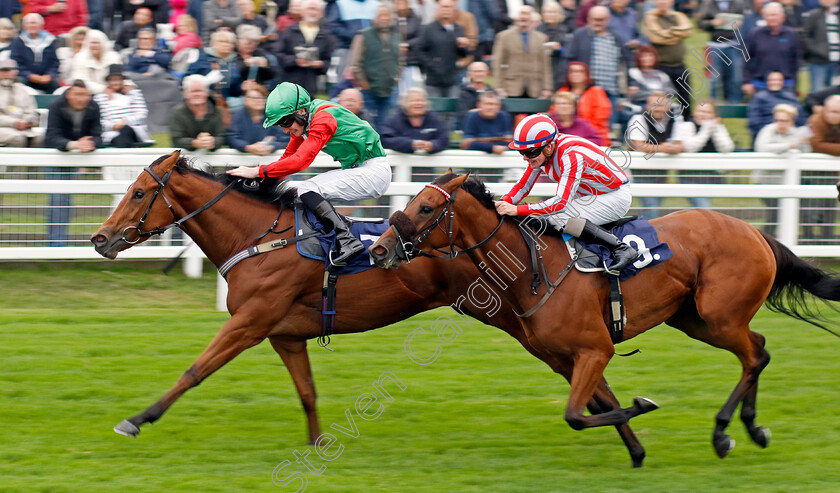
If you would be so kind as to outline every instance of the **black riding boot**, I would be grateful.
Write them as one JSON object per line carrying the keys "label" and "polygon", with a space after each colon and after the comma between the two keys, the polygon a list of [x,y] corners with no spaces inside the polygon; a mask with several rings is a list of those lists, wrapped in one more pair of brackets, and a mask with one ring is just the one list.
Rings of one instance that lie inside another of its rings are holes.
{"label": "black riding boot", "polygon": [[607,247],[610,251],[614,262],[609,269],[610,271],[619,272],[625,267],[635,261],[638,256],[638,252],[631,246],[620,241],[615,235],[595,224],[587,220],[577,219],[570,219],[564,231],[591,243],[596,243]]}
{"label": "black riding boot", "polygon": [[328,232],[334,229],[336,232],[336,242],[335,247],[329,256],[331,264],[337,266],[344,266],[348,260],[359,253],[363,252],[365,248],[361,241],[353,236],[348,226],[335,210],[329,202],[316,192],[307,192],[300,196],[300,198],[304,205],[312,211]]}

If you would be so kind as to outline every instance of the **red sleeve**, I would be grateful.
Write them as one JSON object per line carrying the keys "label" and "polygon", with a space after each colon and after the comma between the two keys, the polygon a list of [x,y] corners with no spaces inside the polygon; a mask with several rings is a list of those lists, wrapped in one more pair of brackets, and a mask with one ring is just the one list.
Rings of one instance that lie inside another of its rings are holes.
{"label": "red sleeve", "polygon": [[335,133],[337,129],[337,123],[334,117],[326,111],[319,111],[313,116],[306,139],[298,138],[293,136],[284,153],[279,160],[259,168],[260,177],[284,177],[304,170],[312,163],[317,155]]}

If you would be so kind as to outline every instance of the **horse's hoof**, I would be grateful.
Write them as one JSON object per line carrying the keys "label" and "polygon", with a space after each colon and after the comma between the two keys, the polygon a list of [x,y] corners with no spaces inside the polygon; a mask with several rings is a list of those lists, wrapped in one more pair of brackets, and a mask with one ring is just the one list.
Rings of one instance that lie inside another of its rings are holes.
{"label": "horse's hoof", "polygon": [[713,440],[713,445],[718,456],[718,457],[722,459],[726,457],[734,447],[736,442],[732,438],[727,435],[723,435],[718,437]]}
{"label": "horse's hoof", "polygon": [[751,431],[750,435],[754,442],[762,448],[766,448],[768,445],[771,437],[771,433],[769,429],[762,427],[757,427],[752,431]]}
{"label": "horse's hoof", "polygon": [[655,402],[650,399],[642,397],[635,397],[633,402],[636,407],[640,410],[640,414],[648,413],[649,412],[657,409],[660,407]]}
{"label": "horse's hoof", "polygon": [[125,420],[113,428],[114,431],[119,434],[130,437],[136,437],[140,433],[140,429],[135,425],[127,420]]}

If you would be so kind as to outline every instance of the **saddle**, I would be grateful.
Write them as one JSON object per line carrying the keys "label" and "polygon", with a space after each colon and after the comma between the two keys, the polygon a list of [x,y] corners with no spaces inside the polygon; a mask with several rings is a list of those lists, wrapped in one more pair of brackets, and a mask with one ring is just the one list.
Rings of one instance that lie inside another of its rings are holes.
{"label": "saddle", "polygon": [[[297,252],[303,257],[325,262],[325,268],[329,267],[328,257],[335,241],[335,233],[331,232],[326,234],[322,233],[323,226],[316,218],[300,201],[296,200],[294,204],[295,208],[295,236],[304,238],[296,243]],[[361,218],[349,216],[341,216],[350,226],[351,231],[366,247],[370,247],[389,227],[383,218]],[[343,268],[334,270],[337,275],[344,275],[357,273],[376,267],[369,255],[365,252],[351,258]]]}

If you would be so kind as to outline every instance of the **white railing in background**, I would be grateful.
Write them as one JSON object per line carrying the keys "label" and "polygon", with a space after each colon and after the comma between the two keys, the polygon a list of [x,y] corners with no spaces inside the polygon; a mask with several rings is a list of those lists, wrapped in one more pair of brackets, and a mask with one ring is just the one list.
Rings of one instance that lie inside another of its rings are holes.
{"label": "white railing in background", "polygon": [[[800,177],[807,171],[839,171],[840,165],[838,158],[820,154],[800,154],[794,152],[782,155],[758,153],[658,155],[646,160],[640,153],[630,153],[630,170],[694,170],[745,171],[762,170],[783,172],[783,185],[732,184],[701,185],[697,184],[633,184],[634,197],[780,198],[777,237],[798,255],[816,257],[840,257],[840,245],[799,245],[799,201],[805,198],[834,199],[838,191],[830,185],[800,185]],[[457,171],[472,170],[500,181],[500,175],[517,176],[525,164],[517,153],[510,152],[499,156],[471,151],[450,150],[434,155],[410,155],[388,152],[394,172],[392,184],[388,191],[392,210],[401,209],[410,197],[418,192],[425,182],[412,182],[412,173],[439,173],[450,167]],[[0,166],[14,166],[22,169],[48,167],[99,168],[144,167],[161,155],[173,151],[165,148],[103,149],[89,154],[63,153],[48,149],[2,148],[0,152]],[[132,180],[110,180],[100,179],[66,180],[0,179],[0,194],[91,194],[122,195]],[[64,247],[0,247],[0,260],[69,259],[100,259],[92,247],[68,246]],[[215,168],[266,163],[273,158],[245,155],[227,148],[211,153],[187,153],[192,157]],[[184,246],[152,246],[140,245],[121,253],[120,258],[133,259],[165,259],[174,257],[183,250]],[[185,252],[185,271],[192,276],[200,275],[203,256],[198,248],[192,247]],[[311,167],[316,171],[337,166],[329,156],[320,153]],[[538,183],[532,192],[532,196],[548,196],[554,193],[556,184]],[[500,195],[509,190],[510,183],[487,183],[493,193]],[[612,156],[619,164],[623,158],[615,152]]]}

